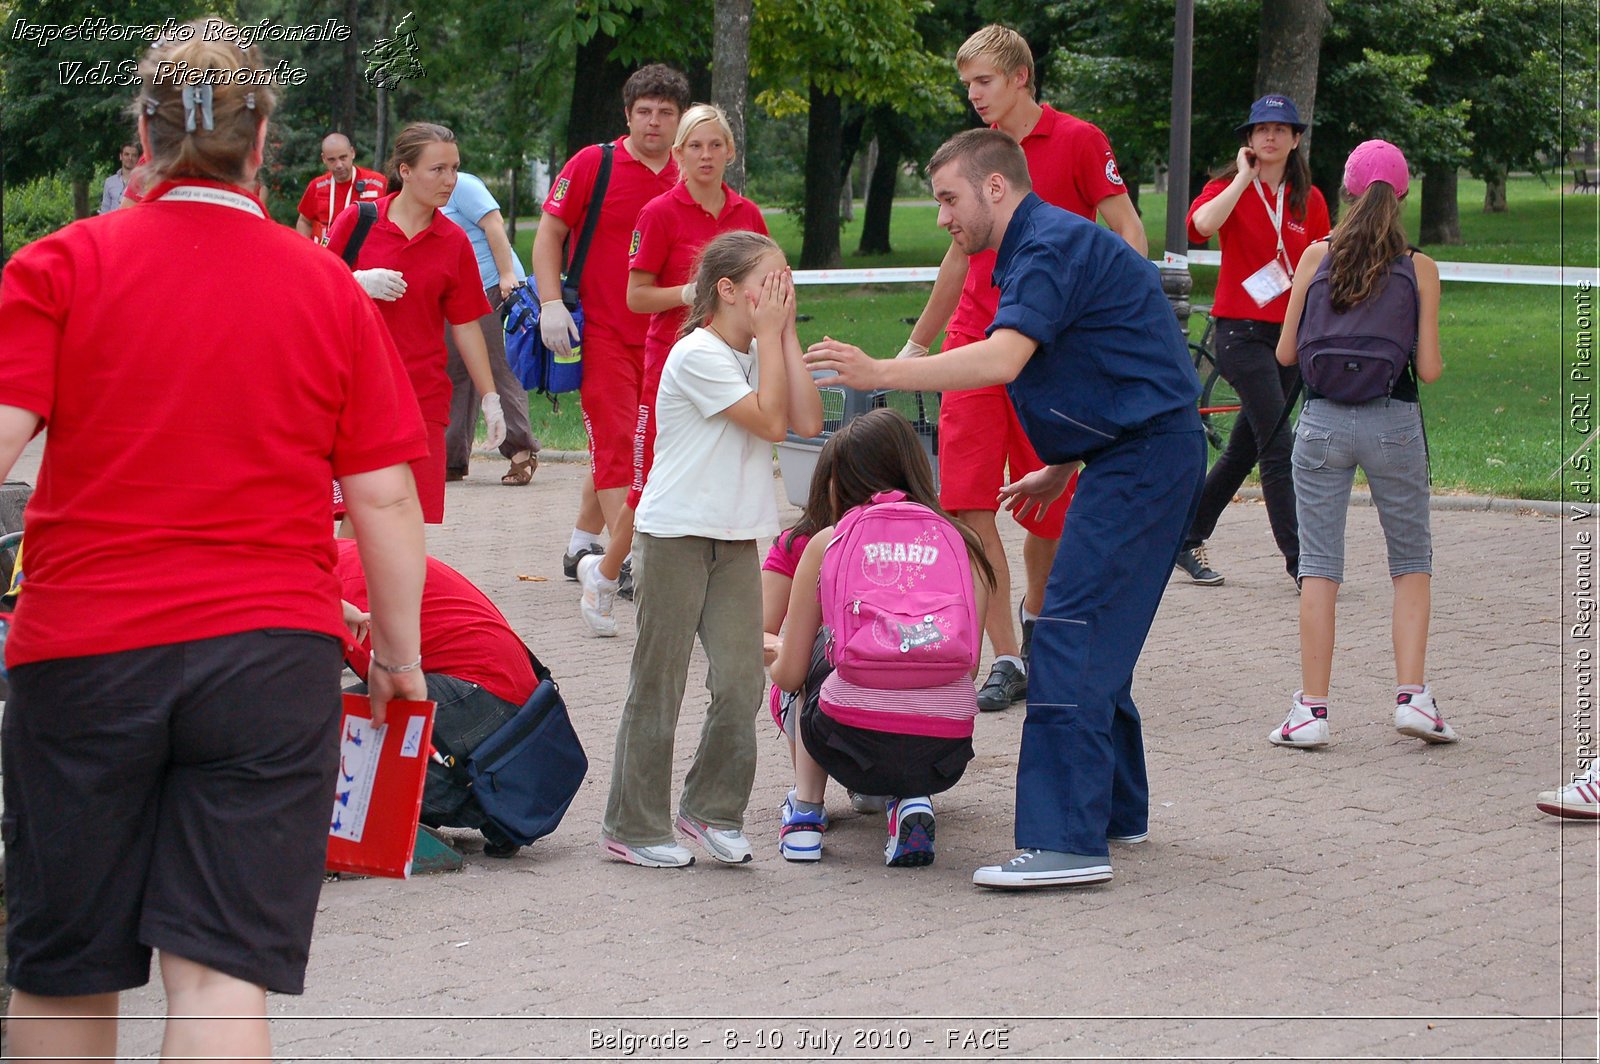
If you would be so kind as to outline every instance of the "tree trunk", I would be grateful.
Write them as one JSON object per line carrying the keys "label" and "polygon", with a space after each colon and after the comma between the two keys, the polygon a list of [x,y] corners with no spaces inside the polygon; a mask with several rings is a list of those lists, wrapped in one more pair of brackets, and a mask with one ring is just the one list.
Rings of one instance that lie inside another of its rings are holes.
{"label": "tree trunk", "polygon": [[362,44],[359,32],[354,32],[359,26],[359,0],[344,0],[344,23],[353,30],[343,44],[342,63],[338,82],[332,124],[334,129],[348,135],[354,144],[356,140],[356,131],[358,96],[363,80],[363,65],[360,53]]}
{"label": "tree trunk", "polygon": [[[1270,0],[1261,5],[1259,46],[1255,96],[1281,92],[1295,101],[1302,121],[1311,123],[1314,110],[1320,50],[1329,15],[1326,0]],[[1304,156],[1309,157],[1311,132],[1309,128],[1302,139],[1301,149]]]}
{"label": "tree trunk", "polygon": [[1139,208],[1140,183],[1136,171],[1130,174],[1124,174],[1125,178],[1132,178],[1126,181],[1125,186],[1130,202],[1137,214],[1143,215]]}
{"label": "tree trunk", "polygon": [[715,0],[711,101],[727,115],[737,153],[725,171],[725,181],[742,194],[745,184],[744,156],[747,146],[745,123],[749,75],[749,32],[753,0]]}
{"label": "tree trunk", "polygon": [[1485,182],[1484,213],[1502,213],[1507,211],[1507,182],[1506,175],[1502,173]]}
{"label": "tree trunk", "polygon": [[859,254],[887,254],[891,252],[890,239],[890,224],[894,196],[901,159],[898,144],[889,139],[876,138],[877,154],[868,182],[861,235],[858,247]]}
{"label": "tree trunk", "polygon": [[1457,199],[1458,173],[1452,164],[1441,164],[1435,166],[1425,165],[1420,212],[1421,216],[1418,243],[1422,245],[1458,245],[1462,243]]}
{"label": "tree trunk", "polygon": [[822,269],[838,267],[841,260],[838,210],[843,171],[842,160],[842,103],[840,97],[812,87],[809,93],[809,109],[804,174],[805,179],[803,233],[800,267],[804,269]]}
{"label": "tree trunk", "polygon": [[88,185],[88,180],[81,177],[73,177],[70,182],[75,220],[88,217],[90,212]]}
{"label": "tree trunk", "polygon": [[610,58],[617,42],[614,38],[598,32],[590,40],[578,47],[566,140],[566,153],[569,158],[587,145],[614,140],[624,123],[621,91],[632,69]]}
{"label": "tree trunk", "polygon": [[[383,170],[388,154],[389,115],[388,90],[380,84],[376,93],[376,111],[375,134],[373,149],[374,169]],[[390,0],[382,0],[380,8],[380,24],[386,31],[390,26],[389,18],[390,10]],[[389,191],[396,191],[391,187]]]}
{"label": "tree trunk", "polygon": [[508,201],[505,217],[507,222],[508,238],[514,245],[517,229],[518,193],[521,176],[520,167],[514,165],[510,171],[510,184],[507,197]]}

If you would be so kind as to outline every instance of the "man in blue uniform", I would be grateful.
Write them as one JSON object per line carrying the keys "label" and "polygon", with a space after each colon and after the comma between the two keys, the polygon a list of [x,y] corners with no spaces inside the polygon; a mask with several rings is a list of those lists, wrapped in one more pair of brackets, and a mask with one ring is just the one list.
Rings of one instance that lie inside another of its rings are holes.
{"label": "man in blue uniform", "polygon": [[1108,842],[1140,842],[1148,834],[1148,793],[1139,715],[1131,697],[1132,674],[1195,506],[1205,469],[1204,441],[1196,405],[1200,386],[1155,269],[1116,234],[1044,202],[1032,193],[1025,156],[1013,139],[985,128],[959,133],[936,152],[928,167],[941,225],[968,255],[995,248],[1000,307],[985,340],[928,358],[877,361],[843,342],[825,338],[805,354],[812,368],[836,372],[835,382],[859,389],[947,390],[1006,383],[1024,429],[1046,467],[1001,490],[1012,509],[1046,506],[1062,492],[1073,470],[1083,467],[1034,636],[1029,704],[1019,759],[1015,858],[976,870],[974,883],[1001,888],[1098,883],[1112,878]]}

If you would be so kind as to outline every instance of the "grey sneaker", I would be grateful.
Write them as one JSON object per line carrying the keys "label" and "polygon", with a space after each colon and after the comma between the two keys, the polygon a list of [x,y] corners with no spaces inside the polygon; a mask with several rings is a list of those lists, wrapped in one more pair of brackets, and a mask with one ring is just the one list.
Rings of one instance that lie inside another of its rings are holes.
{"label": "grey sneaker", "polygon": [[856,813],[865,814],[878,814],[885,813],[892,798],[888,796],[870,795],[849,791],[848,793],[852,808]]}
{"label": "grey sneaker", "polygon": [[608,856],[624,862],[645,867],[686,867],[694,864],[694,856],[688,849],[674,842],[659,845],[636,846],[603,836],[600,845],[601,851]]}
{"label": "grey sneaker", "polygon": [[564,554],[562,563],[564,576],[568,580],[578,581],[578,563],[583,557],[593,554],[604,554],[604,548],[599,543],[595,542],[575,553],[569,554]]}
{"label": "grey sneaker", "polygon": [[619,577],[617,594],[620,598],[630,601],[634,600],[634,578],[630,559],[625,559],[623,563]]}
{"label": "grey sneaker", "polygon": [[1015,702],[1026,698],[1028,689],[1026,674],[1010,661],[996,661],[987,679],[977,693],[977,704],[979,709],[986,712],[1005,710]]}
{"label": "grey sneaker", "polygon": [[1221,586],[1226,579],[1219,573],[1209,567],[1205,545],[1201,544],[1194,547],[1180,550],[1175,561],[1175,566],[1185,572],[1194,583],[1205,586]]}
{"label": "grey sneaker", "polygon": [[1113,877],[1109,857],[1092,856],[1036,849],[1024,849],[1004,864],[981,867],[974,872],[973,881],[975,885],[1006,889],[1014,889],[1064,885],[1087,885],[1109,881]]}
{"label": "grey sneaker", "polygon": [[714,858],[722,863],[735,864],[750,862],[753,858],[753,847],[739,829],[719,829],[681,814],[677,816],[676,825],[679,832],[702,847]]}

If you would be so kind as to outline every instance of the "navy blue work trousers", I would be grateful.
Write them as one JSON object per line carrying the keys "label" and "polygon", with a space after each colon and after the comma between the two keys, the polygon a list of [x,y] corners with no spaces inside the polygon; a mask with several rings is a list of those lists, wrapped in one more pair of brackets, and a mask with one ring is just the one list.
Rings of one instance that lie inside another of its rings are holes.
{"label": "navy blue work trousers", "polygon": [[1018,774],[1015,838],[1017,846],[1097,856],[1108,854],[1107,835],[1134,835],[1148,829],[1148,792],[1140,718],[1132,697],[1132,676],[1184,536],[1193,518],[1205,474],[1205,439],[1191,411],[1157,420],[1152,430],[1132,432],[1091,458],[1082,471],[1048,583],[1032,643],[1028,707],[1022,735]]}

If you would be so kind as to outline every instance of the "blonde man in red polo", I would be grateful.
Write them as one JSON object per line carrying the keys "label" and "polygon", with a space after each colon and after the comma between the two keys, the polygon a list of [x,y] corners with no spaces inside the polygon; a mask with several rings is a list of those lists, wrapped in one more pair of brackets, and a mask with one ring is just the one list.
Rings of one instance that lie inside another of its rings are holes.
{"label": "blonde man in red polo", "polygon": [[[1016,519],[1027,531],[1023,552],[1027,583],[1021,606],[1021,646],[1010,616],[1010,571],[996,524],[999,488],[1042,466],[1002,386],[943,393],[940,417],[940,503],[978,532],[997,578],[995,594],[991,594],[984,626],[996,658],[978,697],[981,710],[1002,710],[1027,695],[1027,659],[1033,620],[1038,613],[1072,493],[1071,487],[1042,515]],[[1097,214],[1143,256],[1148,253],[1144,228],[1128,196],[1108,140],[1096,126],[1036,101],[1033,57],[1025,38],[1010,28],[991,24],[971,35],[958,51],[955,64],[977,116],[1022,144],[1035,191],[1043,200],[1093,221]],[[999,293],[990,278],[996,254],[991,250],[969,257],[951,244],[929,299],[899,357],[925,356],[942,327],[947,331],[943,351],[983,340],[997,310]]]}

